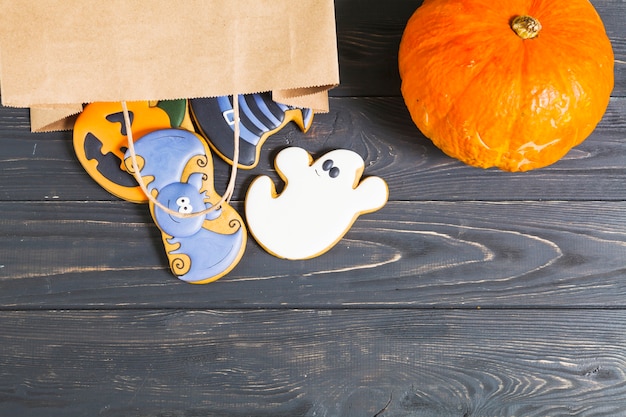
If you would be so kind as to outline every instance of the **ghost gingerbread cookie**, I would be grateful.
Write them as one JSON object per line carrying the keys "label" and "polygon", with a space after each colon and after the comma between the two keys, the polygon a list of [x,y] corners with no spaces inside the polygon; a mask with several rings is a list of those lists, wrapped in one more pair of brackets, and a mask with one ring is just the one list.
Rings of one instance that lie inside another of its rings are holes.
{"label": "ghost gingerbread cookie", "polygon": [[264,249],[275,256],[292,260],[313,258],[328,251],[340,241],[361,214],[372,212],[381,208],[386,204],[388,197],[388,188],[386,182],[378,177],[368,177],[361,179],[364,169],[364,161],[358,154],[350,150],[340,149],[330,151],[315,161],[307,151],[298,147],[290,147],[280,151],[275,160],[275,166],[285,185],[281,193],[277,193],[275,183],[267,176],[257,177],[251,184],[247,192],[245,203],[245,213],[249,232]]}

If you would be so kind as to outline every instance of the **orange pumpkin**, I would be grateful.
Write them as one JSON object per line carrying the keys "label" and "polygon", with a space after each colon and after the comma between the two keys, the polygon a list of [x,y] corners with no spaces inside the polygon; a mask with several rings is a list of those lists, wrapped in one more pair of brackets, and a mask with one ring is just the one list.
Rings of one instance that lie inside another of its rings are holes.
{"label": "orange pumpkin", "polygon": [[446,154],[470,165],[485,168],[494,166],[506,171],[524,171],[546,166],[557,161],[591,134],[606,110],[613,87],[613,52],[602,22],[592,5],[586,0],[425,0],[408,21],[399,47],[399,69],[402,82],[402,94],[412,119],[425,136]]}

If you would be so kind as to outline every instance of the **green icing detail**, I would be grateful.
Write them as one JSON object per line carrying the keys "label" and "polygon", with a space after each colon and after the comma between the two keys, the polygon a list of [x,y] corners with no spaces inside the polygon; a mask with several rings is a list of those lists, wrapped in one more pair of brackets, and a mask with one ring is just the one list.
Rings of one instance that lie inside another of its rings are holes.
{"label": "green icing detail", "polygon": [[167,113],[170,119],[170,123],[173,128],[180,127],[184,119],[186,113],[187,99],[176,99],[174,100],[163,100],[158,102],[157,106],[163,110]]}

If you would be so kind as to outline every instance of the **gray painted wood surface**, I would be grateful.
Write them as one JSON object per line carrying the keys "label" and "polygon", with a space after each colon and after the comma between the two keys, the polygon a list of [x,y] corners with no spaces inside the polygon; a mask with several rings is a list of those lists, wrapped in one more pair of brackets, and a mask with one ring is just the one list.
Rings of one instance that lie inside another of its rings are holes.
{"label": "gray painted wood surface", "polygon": [[[220,281],[199,287],[182,283],[170,274],[159,234],[145,206],[118,200],[95,184],[75,159],[70,132],[30,134],[27,110],[0,107],[0,416],[380,416],[626,416],[626,17],[626,2],[593,0],[614,46],[616,83],[609,109],[593,135],[559,162],[545,169],[515,174],[471,168],[443,155],[413,126],[400,96],[396,62],[397,48],[405,22],[421,1],[337,0],[336,5],[341,85],[332,92],[329,114],[318,115],[306,136],[291,124],[265,144],[258,167],[239,176],[234,205],[241,213],[246,187],[259,174],[278,179],[271,162],[280,148],[300,145],[316,156],[335,148],[352,148],[366,159],[366,175],[382,176],[389,184],[390,201],[382,210],[360,217],[344,239],[326,255],[307,261],[284,261],[267,254],[251,239],[241,264]],[[228,165],[216,160],[216,189],[224,190],[229,174]]]}

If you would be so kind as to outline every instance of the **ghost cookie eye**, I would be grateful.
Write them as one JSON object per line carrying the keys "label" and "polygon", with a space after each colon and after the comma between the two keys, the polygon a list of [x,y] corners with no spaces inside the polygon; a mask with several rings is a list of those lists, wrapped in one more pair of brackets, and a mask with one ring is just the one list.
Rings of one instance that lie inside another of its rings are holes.
{"label": "ghost cookie eye", "polygon": [[181,197],[176,200],[176,203],[178,207],[178,212],[182,214],[188,214],[193,212],[193,207],[192,207],[190,198],[186,197]]}
{"label": "ghost cookie eye", "polygon": [[329,159],[324,161],[322,165],[322,169],[329,172],[329,177],[334,178],[338,177],[340,173],[340,169],[338,167],[334,167],[334,161],[331,159]]}

